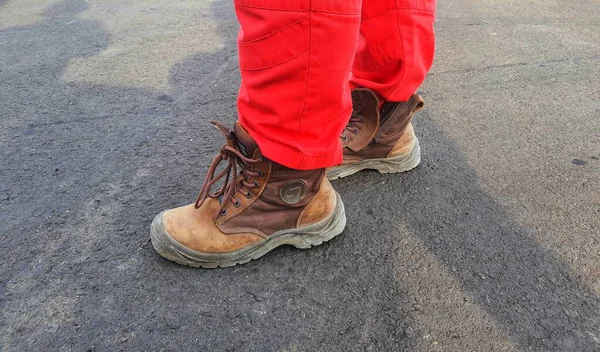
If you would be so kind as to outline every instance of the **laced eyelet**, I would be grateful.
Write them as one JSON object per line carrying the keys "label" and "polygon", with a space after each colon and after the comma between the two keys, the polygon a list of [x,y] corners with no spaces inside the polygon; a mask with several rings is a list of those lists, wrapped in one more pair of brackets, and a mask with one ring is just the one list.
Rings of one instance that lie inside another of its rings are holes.
{"label": "laced eyelet", "polygon": [[[199,209],[207,199],[218,199],[221,204],[220,208],[213,216],[214,221],[218,217],[227,215],[230,210],[235,212],[232,207],[241,207],[243,201],[242,194],[251,200],[257,194],[250,189],[255,188],[260,188],[264,178],[256,177],[256,175],[268,174],[264,171],[256,173],[256,168],[265,168],[258,166],[265,162],[269,162],[266,157],[259,156],[253,157],[247,156],[240,143],[237,142],[234,132],[228,129],[220,123],[212,122],[223,134],[227,141],[213,161],[209,168],[203,185],[194,204],[195,209]],[[212,190],[219,181],[225,182],[216,190]],[[219,168],[222,162],[227,163],[225,169]],[[257,180],[252,180],[252,178],[257,178]]]}
{"label": "laced eyelet", "polygon": [[342,138],[343,141],[347,141],[348,139],[349,138],[345,135],[343,135]]}
{"label": "laced eyelet", "polygon": [[264,174],[263,174],[262,170],[258,170],[256,171],[258,175],[258,177],[263,177]]}

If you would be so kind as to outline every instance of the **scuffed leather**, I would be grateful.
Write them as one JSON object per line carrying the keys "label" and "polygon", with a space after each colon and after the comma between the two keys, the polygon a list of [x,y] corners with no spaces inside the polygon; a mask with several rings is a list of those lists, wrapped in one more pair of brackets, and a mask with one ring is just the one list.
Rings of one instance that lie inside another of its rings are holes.
{"label": "scuffed leather", "polygon": [[407,126],[402,135],[395,145],[389,153],[387,157],[392,157],[401,155],[405,155],[409,153],[413,150],[414,145],[416,141],[416,136],[415,138],[413,127],[410,121]]}
{"label": "scuffed leather", "polygon": [[[305,171],[287,169],[287,170],[272,171],[269,180],[265,185],[261,194],[246,206],[240,206],[241,211],[233,217],[229,217],[225,222],[218,222],[218,226],[224,233],[234,233],[245,232],[254,233],[265,237],[279,230],[294,228],[301,213],[304,209],[312,200],[319,190],[321,182],[324,178],[325,173],[324,169]],[[300,202],[292,205],[287,204],[281,200],[279,194],[280,188],[290,181],[295,179],[303,180],[307,186],[307,194]],[[228,208],[233,208],[233,205],[229,205]]]}
{"label": "scuffed leather", "polygon": [[332,213],[336,205],[336,194],[327,178],[323,178],[319,190],[312,200],[304,209],[300,214],[297,222],[296,227],[304,227],[318,222],[324,219]]}
{"label": "scuffed leather", "polygon": [[[255,181],[258,187],[242,187],[232,196],[240,202],[237,208],[232,200],[226,203],[223,214],[219,210],[221,205],[218,198],[207,198],[197,210],[193,204],[169,210],[163,214],[163,222],[167,233],[176,241],[187,248],[203,253],[221,253],[235,251],[264,240],[274,232],[286,229],[294,229],[301,224],[305,226],[323,219],[331,214],[335,207],[335,193],[325,177],[325,169],[310,170],[306,171],[290,169],[267,159],[262,156],[260,149],[240,124],[236,124],[234,131],[236,139],[240,144],[244,154],[251,153],[253,159],[264,159],[260,162],[252,165],[252,171],[261,171],[258,177],[250,177],[245,181],[250,182]],[[280,189],[292,180],[302,180],[307,186],[306,195],[296,204],[287,204],[280,197]],[[216,221],[212,219],[218,211]]]}
{"label": "scuffed leather", "polygon": [[[259,170],[263,176],[249,179],[250,182],[255,180],[260,186],[256,188],[250,188],[251,194],[249,198],[239,193],[236,198],[240,200],[240,205],[236,208],[232,202],[226,205],[226,214],[217,217],[216,226],[225,234],[250,233],[266,237],[279,230],[295,228],[300,214],[318,192],[325,174],[325,169],[305,170],[294,170],[264,158],[263,162],[254,165],[253,171]],[[280,188],[292,180],[303,180],[307,186],[307,192],[305,196],[300,202],[291,205],[284,202],[280,197]],[[237,138],[247,152],[252,153],[253,158],[263,157],[259,147],[240,124],[236,123],[234,130]]]}
{"label": "scuffed leather", "polygon": [[[366,146],[359,150],[354,150],[345,145],[343,150],[344,154],[344,164],[366,159],[385,158],[389,156],[392,150],[403,148],[398,143],[401,139],[415,112],[419,111],[423,105],[423,100],[419,94],[415,93],[405,102],[397,102],[392,104],[391,108],[384,110],[384,114],[380,117],[380,122],[377,131]],[[371,105],[364,110],[371,111],[379,108],[371,101]],[[364,135],[371,135],[373,131],[367,130]],[[359,134],[364,133],[359,130]]]}
{"label": "scuffed leather", "polygon": [[182,245],[196,251],[208,253],[221,253],[235,251],[262,240],[262,237],[252,233],[245,233],[241,232],[236,234],[227,235],[218,229],[212,219],[214,212],[218,211],[219,207],[218,200],[214,199],[208,199],[200,208],[196,209],[193,204],[169,210],[163,214],[163,220],[165,229],[169,236]]}

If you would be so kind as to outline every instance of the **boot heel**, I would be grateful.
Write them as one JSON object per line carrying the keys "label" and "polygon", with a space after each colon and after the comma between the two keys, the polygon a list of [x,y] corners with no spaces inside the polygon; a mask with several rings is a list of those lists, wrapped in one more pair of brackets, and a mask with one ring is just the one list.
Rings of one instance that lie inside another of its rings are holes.
{"label": "boot heel", "polygon": [[421,160],[420,153],[420,147],[418,139],[415,139],[415,144],[413,148],[408,155],[401,155],[394,157],[382,159],[372,160],[371,167],[381,173],[395,173],[408,171],[414,168],[419,165]]}
{"label": "boot heel", "polygon": [[340,196],[336,193],[336,207],[329,217],[317,223],[301,228],[295,230],[295,235],[289,238],[285,243],[301,249],[307,249],[321,244],[330,240],[343,232],[346,224],[346,218],[344,206]]}
{"label": "boot heel", "polygon": [[396,173],[408,171],[419,165],[421,160],[420,155],[420,147],[418,139],[415,138],[415,143],[413,149],[407,154],[387,158],[371,159],[365,160],[352,164],[335,167],[327,170],[327,177],[330,181],[349,176],[363,170],[368,169],[376,170],[381,173]]}

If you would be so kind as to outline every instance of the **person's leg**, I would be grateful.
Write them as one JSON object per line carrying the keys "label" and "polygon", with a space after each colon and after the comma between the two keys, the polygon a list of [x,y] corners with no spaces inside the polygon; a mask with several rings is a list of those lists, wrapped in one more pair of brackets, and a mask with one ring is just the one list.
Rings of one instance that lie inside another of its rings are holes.
{"label": "person's leg", "polygon": [[238,42],[242,82],[239,93],[238,105],[240,122],[260,146],[265,156],[290,168],[307,169],[327,167],[340,162],[342,157],[339,136],[347,122],[352,110],[348,80],[358,40],[361,0],[236,0],[236,11],[241,26]]}
{"label": "person's leg", "polygon": [[381,100],[396,102],[407,101],[422,83],[433,62],[435,38],[433,27],[435,19],[435,0],[364,0],[361,19],[359,43],[354,62],[351,81],[351,86],[372,89]]}
{"label": "person's leg", "polygon": [[[230,266],[258,258],[279,245],[286,244],[301,248],[308,248],[329,240],[343,231],[346,220],[342,201],[325,176],[325,168],[340,161],[342,154],[339,137],[352,111],[348,78],[357,42],[360,14],[360,0],[236,0],[236,10],[241,26],[238,44],[242,79],[238,102],[240,121],[230,130],[218,124],[226,139],[226,144],[214,159],[195,204],[164,211],[155,218],[151,227],[151,237],[154,249],[165,258],[184,265],[207,267]],[[211,190],[216,183],[223,184],[216,190]],[[218,170],[221,163],[226,164],[222,172]]]}
{"label": "person's leg", "polygon": [[351,81],[354,106],[352,117],[342,135],[344,159],[342,164],[328,170],[328,178],[333,179],[347,176],[364,169],[374,169],[383,173],[408,171],[420,164],[420,147],[410,122],[412,115],[422,107],[423,101],[416,91],[423,81],[433,62],[435,38],[433,28],[435,17],[435,0],[364,0],[362,14],[359,43],[353,66]]}

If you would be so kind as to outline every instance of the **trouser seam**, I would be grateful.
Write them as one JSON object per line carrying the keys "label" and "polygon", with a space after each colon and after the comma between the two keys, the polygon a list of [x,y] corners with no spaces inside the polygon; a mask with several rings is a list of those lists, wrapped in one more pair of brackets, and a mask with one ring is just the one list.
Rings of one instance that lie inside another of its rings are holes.
{"label": "trouser seam", "polygon": [[312,48],[312,40],[313,42],[312,33],[313,17],[312,4],[312,0],[311,0],[309,5],[311,9],[309,15],[309,34],[308,57],[307,71],[306,78],[305,93],[302,110],[299,116],[298,123],[298,129],[296,135],[296,141],[297,145],[301,148],[305,156],[301,160],[299,165],[302,165],[306,156],[306,151],[304,147],[300,141],[300,136],[302,125],[302,120],[306,107],[309,93],[310,81],[311,58]]}
{"label": "trouser seam", "polygon": [[397,30],[398,30],[400,46],[401,50],[402,64],[401,71],[402,69],[402,74],[398,80],[398,81],[389,92],[387,96],[383,97],[384,101],[386,101],[389,97],[397,88],[404,80],[404,78],[406,74],[406,67],[404,67],[406,62],[406,58],[404,49],[404,45],[402,37],[402,32],[400,26],[400,21],[398,13],[399,8],[396,8]]}
{"label": "trouser seam", "polygon": [[274,11],[289,12],[310,12],[310,9],[285,9],[277,8],[265,7],[243,4],[237,1],[235,1],[235,5],[250,8],[266,10]]}
{"label": "trouser seam", "polygon": [[305,16],[296,21],[277,30],[262,37],[248,41],[238,41],[238,43],[243,44],[248,44],[255,43],[268,38],[297,24],[298,24],[306,19],[311,15],[309,14]]}

